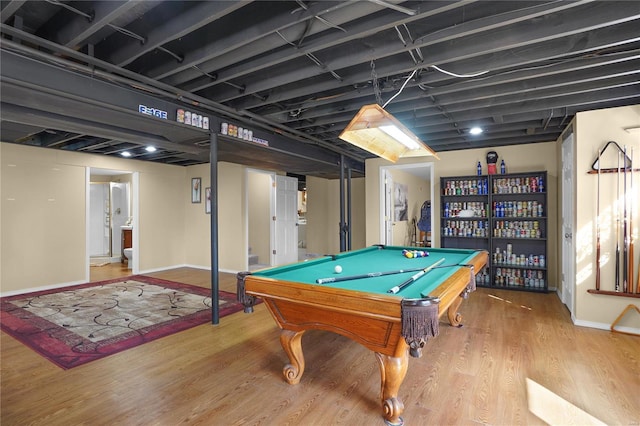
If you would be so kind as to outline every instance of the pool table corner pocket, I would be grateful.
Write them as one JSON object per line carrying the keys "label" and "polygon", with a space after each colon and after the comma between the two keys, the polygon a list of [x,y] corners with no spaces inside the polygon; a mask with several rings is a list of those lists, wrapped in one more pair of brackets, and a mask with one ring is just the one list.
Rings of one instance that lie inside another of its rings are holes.
{"label": "pool table corner pocket", "polygon": [[421,299],[403,299],[401,303],[402,335],[409,347],[411,356],[417,358],[422,357],[422,349],[429,338],[436,337],[439,333],[439,307],[440,299],[433,297],[428,297]]}

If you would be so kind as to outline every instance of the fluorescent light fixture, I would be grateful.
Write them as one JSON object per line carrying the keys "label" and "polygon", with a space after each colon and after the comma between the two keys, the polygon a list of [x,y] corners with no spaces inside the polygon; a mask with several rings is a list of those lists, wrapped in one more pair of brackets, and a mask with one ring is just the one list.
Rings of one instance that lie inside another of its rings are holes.
{"label": "fluorescent light fixture", "polygon": [[131,157],[131,153],[127,151],[123,151],[121,154],[121,156],[126,157]]}
{"label": "fluorescent light fixture", "polygon": [[475,126],[477,127],[472,127],[469,131],[470,134],[473,135],[478,135],[483,133],[483,129],[479,127]]}
{"label": "fluorescent light fixture", "polygon": [[156,151],[157,149],[153,146],[147,146],[145,149],[146,151],[151,153]]}
{"label": "fluorescent light fixture", "polygon": [[439,158],[435,152],[392,115],[377,104],[364,105],[339,136],[344,140],[389,161],[394,162],[403,157],[424,156],[432,156]]}

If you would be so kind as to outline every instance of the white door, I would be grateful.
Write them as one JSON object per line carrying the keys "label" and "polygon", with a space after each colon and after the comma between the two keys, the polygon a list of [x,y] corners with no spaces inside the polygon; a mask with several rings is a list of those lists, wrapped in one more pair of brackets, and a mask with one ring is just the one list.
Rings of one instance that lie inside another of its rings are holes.
{"label": "white door", "polygon": [[562,178],[563,182],[562,187],[562,222],[561,227],[563,235],[562,254],[562,301],[566,305],[573,316],[574,303],[573,295],[575,283],[575,246],[573,237],[574,231],[573,217],[574,213],[574,179],[573,160],[574,138],[572,133],[562,142]]}
{"label": "white door", "polygon": [[103,257],[111,255],[110,244],[110,214],[109,187],[109,183],[90,183],[90,215],[89,219],[90,227],[90,256],[98,256]]}
{"label": "white door", "polygon": [[276,266],[298,261],[298,220],[297,209],[298,185],[297,178],[276,175],[276,183],[275,188],[276,192],[275,213],[273,217],[275,225],[275,235],[273,259],[272,265]]}

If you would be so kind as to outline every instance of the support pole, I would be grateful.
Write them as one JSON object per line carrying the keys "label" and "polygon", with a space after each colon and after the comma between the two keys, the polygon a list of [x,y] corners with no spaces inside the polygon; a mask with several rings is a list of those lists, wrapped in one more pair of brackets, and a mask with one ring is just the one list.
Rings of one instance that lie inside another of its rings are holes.
{"label": "support pole", "polygon": [[352,185],[351,176],[351,167],[347,166],[347,201],[346,199],[347,206],[347,221],[346,225],[347,239],[347,250],[352,250],[352,226],[351,228],[352,220],[352,188],[351,183]]}
{"label": "support pole", "polygon": [[[210,223],[211,233],[210,238],[211,250],[211,282],[212,324],[216,325],[219,324],[219,279],[218,248],[218,162],[217,135],[216,130],[210,132],[210,171],[211,193],[211,206]],[[212,129],[219,129],[219,123],[214,121],[212,124]]]}
{"label": "support pole", "polygon": [[340,252],[346,251],[346,239],[345,210],[345,204],[344,200],[345,196],[344,183],[344,169],[345,159],[343,153],[340,156],[340,176],[339,193],[340,201],[339,205],[340,211],[340,222],[339,226],[340,230]]}

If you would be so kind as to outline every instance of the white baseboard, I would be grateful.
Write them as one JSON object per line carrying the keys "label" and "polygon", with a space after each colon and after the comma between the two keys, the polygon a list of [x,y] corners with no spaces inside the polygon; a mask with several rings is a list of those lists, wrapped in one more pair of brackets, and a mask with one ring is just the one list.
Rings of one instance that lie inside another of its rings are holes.
{"label": "white baseboard", "polygon": [[[205,270],[211,271],[211,267],[207,266],[188,264],[182,264],[180,265],[176,265],[158,268],[144,270],[139,272],[139,274],[143,274],[156,272],[160,272],[183,267]],[[236,270],[226,269],[219,269],[220,272],[236,274],[241,271]]]}
{"label": "white baseboard", "polygon": [[[575,320],[574,325],[610,331],[611,324],[608,324],[595,322],[580,320]],[[635,334],[640,334],[640,329],[631,327],[616,327],[617,332],[618,331]]]}
{"label": "white baseboard", "polygon": [[[79,280],[81,281],[76,281],[61,283],[38,287],[10,291],[4,292],[0,292],[0,297],[7,297],[16,295],[25,294],[48,290],[58,289],[86,283],[88,282],[85,280]],[[206,270],[211,270],[211,268],[207,266],[184,264],[168,266],[157,268],[147,269],[143,271],[139,271],[138,274],[142,275],[150,273],[166,271],[169,270],[184,267]],[[241,271],[225,269],[219,269],[220,272],[236,274]]]}
{"label": "white baseboard", "polygon": [[57,289],[68,287],[81,284],[85,284],[86,283],[85,279],[80,281],[76,281],[56,284],[45,286],[31,288],[16,290],[5,292],[0,292],[0,297],[5,297],[17,295],[21,294],[25,294],[48,290]]}

